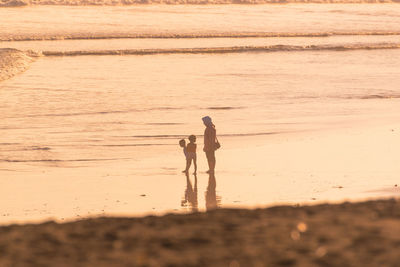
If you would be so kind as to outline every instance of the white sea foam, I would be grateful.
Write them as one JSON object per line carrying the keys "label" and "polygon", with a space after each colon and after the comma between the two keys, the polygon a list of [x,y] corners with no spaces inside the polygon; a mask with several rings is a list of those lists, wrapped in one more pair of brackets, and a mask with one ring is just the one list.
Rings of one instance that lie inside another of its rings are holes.
{"label": "white sea foam", "polygon": [[26,70],[34,59],[35,54],[30,52],[24,52],[14,49],[7,48],[3,49],[0,49],[0,81],[6,80]]}
{"label": "white sea foam", "polygon": [[29,2],[24,0],[0,0],[0,7],[16,7],[25,6],[29,4]]}
{"label": "white sea foam", "polygon": [[311,38],[329,37],[338,36],[395,36],[400,35],[400,31],[338,31],[334,32],[331,31],[327,32],[225,32],[217,33],[213,32],[207,33],[166,33],[152,34],[138,33],[128,34],[124,33],[120,34],[106,34],[98,33],[89,35],[81,34],[59,35],[35,35],[31,36],[27,35],[15,36],[0,36],[0,41],[8,42],[21,41],[41,41],[64,40],[91,40],[114,39],[172,39],[217,38],[302,38],[306,37]]}
{"label": "white sea foam", "polygon": [[257,46],[245,46],[223,47],[190,48],[155,49],[135,49],[113,50],[88,50],[66,51],[42,51],[41,53],[45,56],[87,56],[92,55],[96,56],[103,55],[142,55],[165,54],[195,54],[214,53],[218,54],[227,53],[261,52],[280,52],[285,51],[289,52],[304,51],[338,51],[361,50],[393,49],[400,49],[400,43],[384,43],[380,44],[363,44],[341,45],[309,45],[305,46],[285,45]]}
{"label": "white sea foam", "polygon": [[188,4],[201,5],[224,4],[263,4],[306,3],[399,3],[400,0],[0,0],[0,7],[15,7],[29,5],[54,5],[77,6],[83,6],[94,5],[98,6],[104,5],[109,6],[132,5],[155,4],[166,4],[181,5]]}

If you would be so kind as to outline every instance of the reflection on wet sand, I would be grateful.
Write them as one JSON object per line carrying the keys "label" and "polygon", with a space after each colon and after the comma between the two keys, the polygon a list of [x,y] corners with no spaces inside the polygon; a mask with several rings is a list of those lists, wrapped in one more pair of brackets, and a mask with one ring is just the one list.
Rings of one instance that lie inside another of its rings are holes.
{"label": "reflection on wet sand", "polygon": [[[181,207],[189,211],[194,212],[199,212],[198,201],[198,189],[197,176],[198,175],[194,174],[193,184],[188,173],[186,173],[186,187],[181,202]],[[221,197],[216,195],[216,179],[214,174],[210,172],[209,176],[208,183],[205,193],[205,207],[207,211],[211,210],[216,209],[221,206]]]}
{"label": "reflection on wet sand", "polygon": [[221,202],[221,197],[216,195],[216,179],[214,173],[210,173],[209,176],[208,184],[207,189],[205,193],[206,210],[208,211],[209,210],[217,209],[219,206]]}
{"label": "reflection on wet sand", "polygon": [[191,211],[193,212],[197,212],[198,210],[198,202],[197,191],[198,193],[197,186],[197,176],[198,175],[194,174],[194,185],[193,187],[188,173],[186,173],[186,178],[187,184],[181,204],[182,207],[190,207]]}

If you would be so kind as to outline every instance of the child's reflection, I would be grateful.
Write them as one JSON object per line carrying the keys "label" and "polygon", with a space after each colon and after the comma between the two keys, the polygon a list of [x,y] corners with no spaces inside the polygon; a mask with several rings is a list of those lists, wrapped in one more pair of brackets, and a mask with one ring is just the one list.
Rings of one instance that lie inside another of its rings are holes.
{"label": "child's reflection", "polygon": [[192,212],[197,212],[198,210],[198,204],[197,191],[198,193],[197,186],[197,176],[198,175],[194,174],[194,186],[192,186],[192,184],[190,180],[188,172],[186,172],[186,176],[187,186],[185,191],[183,201],[182,199],[181,206],[184,207],[190,207]]}

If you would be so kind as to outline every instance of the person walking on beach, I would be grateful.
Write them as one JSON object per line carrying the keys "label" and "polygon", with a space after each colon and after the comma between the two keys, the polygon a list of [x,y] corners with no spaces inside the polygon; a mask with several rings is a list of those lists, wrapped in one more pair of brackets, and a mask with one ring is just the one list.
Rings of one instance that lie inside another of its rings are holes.
{"label": "person walking on beach", "polygon": [[216,131],[215,126],[212,122],[212,119],[208,116],[206,116],[202,118],[203,122],[206,127],[204,134],[204,146],[203,150],[205,153],[207,158],[209,169],[206,173],[214,173],[215,169],[216,161],[215,154],[215,150],[219,148],[219,144],[216,138]]}

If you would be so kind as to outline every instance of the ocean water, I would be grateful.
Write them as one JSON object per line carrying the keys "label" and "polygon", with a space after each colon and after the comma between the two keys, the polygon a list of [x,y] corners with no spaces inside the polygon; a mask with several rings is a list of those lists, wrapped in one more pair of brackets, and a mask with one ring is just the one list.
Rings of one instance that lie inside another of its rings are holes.
{"label": "ocean water", "polygon": [[[378,189],[390,186],[396,182],[397,135],[388,135],[378,127],[397,124],[400,116],[400,10],[398,4],[327,4],[229,5],[162,5],[82,6],[31,5],[21,8],[0,8],[0,133],[0,162],[1,190],[4,206],[2,222],[37,220],[50,217],[70,219],[83,216],[123,214],[130,215],[201,210],[216,207],[251,207],[282,203],[301,203],[316,199],[333,201],[387,195]],[[201,152],[203,127],[200,118],[208,114],[214,119],[223,147],[218,153],[218,171],[215,178],[205,175],[206,163]],[[180,173],[184,159],[177,142],[190,134],[196,134],[198,138],[200,173],[196,179],[191,175],[188,180]],[[371,132],[387,140],[379,145],[368,139]],[[398,134],[391,125],[389,134]]]}

